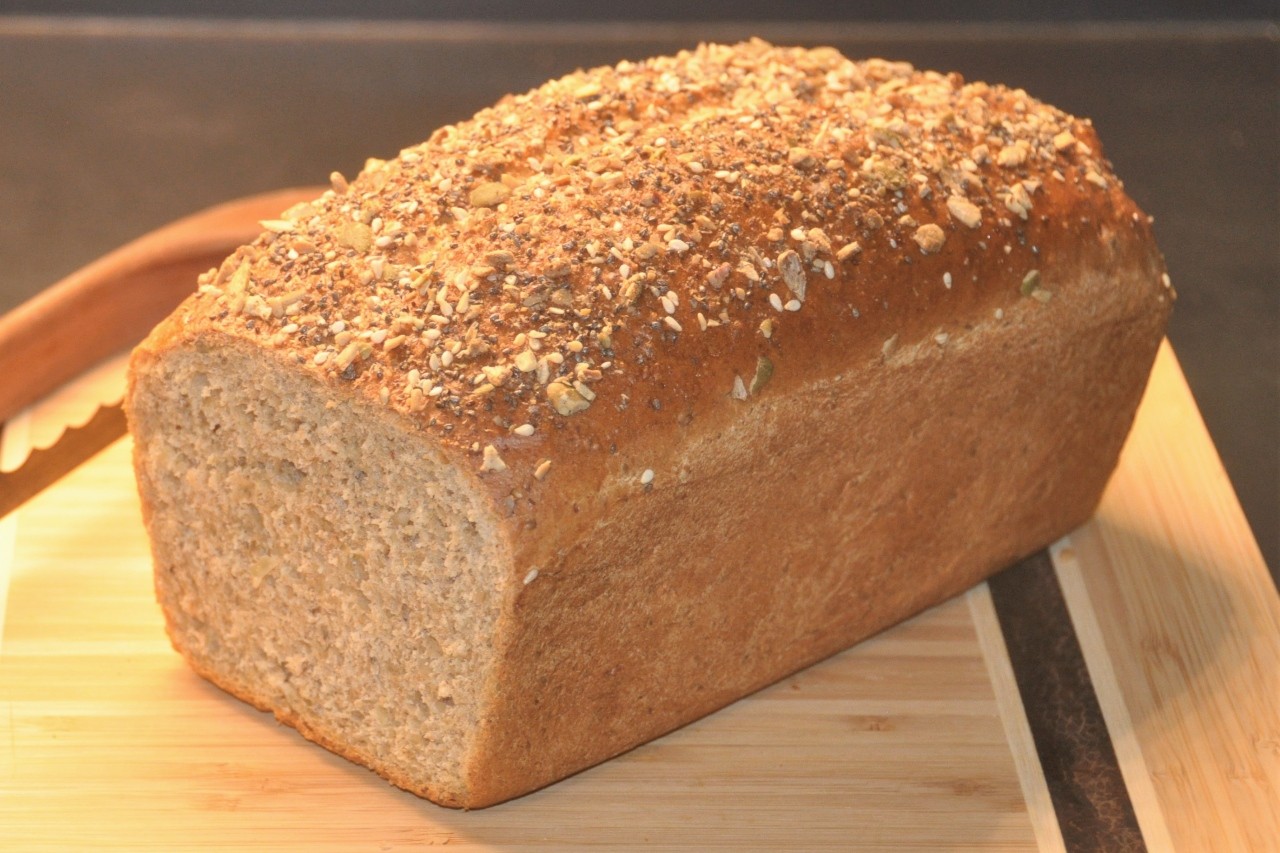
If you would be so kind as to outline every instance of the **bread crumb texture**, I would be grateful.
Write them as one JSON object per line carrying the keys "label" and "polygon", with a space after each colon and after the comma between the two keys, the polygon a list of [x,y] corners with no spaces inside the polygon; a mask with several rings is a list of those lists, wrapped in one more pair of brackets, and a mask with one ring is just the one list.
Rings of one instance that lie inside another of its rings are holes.
{"label": "bread crumb texture", "polygon": [[[682,374],[666,365],[731,363],[689,379],[719,383],[725,400],[739,399],[761,357],[793,377],[806,368],[799,336],[855,334],[857,323],[876,348],[899,329],[874,326],[875,314],[997,292],[1015,300],[1030,269],[1047,269],[1037,235],[1086,206],[1091,236],[1147,226],[1100,155],[1091,125],[1013,90],[883,60],[850,61],[833,49],[780,48],[754,40],[572,74],[495,105],[388,160],[371,159],[353,180],[331,175],[332,190],[263,224],[263,234],[204,276],[183,318],[265,345],[307,369],[406,416],[441,442],[471,453],[484,476],[531,482],[555,475],[546,446],[547,434],[595,419],[600,425],[631,407],[633,421],[681,411]],[[607,447],[605,430],[586,443]],[[1053,292],[1048,275],[1037,293]]]}

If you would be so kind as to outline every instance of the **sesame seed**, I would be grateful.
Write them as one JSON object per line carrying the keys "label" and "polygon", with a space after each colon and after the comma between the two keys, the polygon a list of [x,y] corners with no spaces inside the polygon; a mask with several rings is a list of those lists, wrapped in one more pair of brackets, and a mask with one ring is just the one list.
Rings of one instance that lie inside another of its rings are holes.
{"label": "sesame seed", "polygon": [[774,373],[774,365],[771,359],[765,356],[758,356],[757,360],[756,373],[748,390],[751,395],[756,395],[766,386],[771,379]]}
{"label": "sesame seed", "polygon": [[645,471],[641,474],[640,481],[642,485],[647,486],[653,482],[655,478],[655,472],[651,469],[645,469]]}
{"label": "sesame seed", "polygon": [[813,155],[808,149],[801,147],[794,147],[788,150],[788,162],[791,166],[802,169],[809,168],[815,165],[816,161]]}
{"label": "sesame seed", "polygon": [[523,579],[523,585],[528,585],[534,581],[539,575],[539,571],[536,567],[529,570]]}
{"label": "sesame seed", "polygon": [[483,447],[483,459],[480,468],[481,471],[488,471],[501,472],[507,470],[507,466],[494,446],[490,444]]}
{"label": "sesame seed", "polygon": [[337,234],[337,242],[341,245],[359,252],[366,252],[372,244],[373,238],[372,229],[367,225],[361,222],[345,222],[338,227]]}
{"label": "sesame seed", "polygon": [[344,370],[354,362],[360,351],[360,345],[359,341],[353,340],[339,353],[335,360],[335,364],[340,370]]}
{"label": "sesame seed", "polygon": [[1006,209],[1015,214],[1022,220],[1027,220],[1032,206],[1032,201],[1025,186],[1020,182],[1012,185],[1004,191],[1004,202]]}
{"label": "sesame seed", "polygon": [[706,280],[709,285],[717,290],[720,289],[726,279],[732,270],[731,266],[727,263],[722,263],[706,276]]}
{"label": "sesame seed", "polygon": [[[488,182],[479,185],[469,192],[469,202],[473,208],[490,208],[498,206],[510,196],[510,189],[500,182]],[[464,210],[463,217],[467,216]]]}
{"label": "sesame seed", "polygon": [[1003,167],[1016,167],[1024,164],[1028,155],[1028,148],[1025,142],[1019,140],[1012,145],[1006,146],[999,151],[997,157],[997,164]]}
{"label": "sesame seed", "polygon": [[979,227],[981,223],[981,211],[976,205],[963,196],[952,195],[947,198],[946,206],[951,217],[971,229]]}
{"label": "sesame seed", "polygon": [[792,299],[785,303],[783,307],[787,311],[795,312],[801,310],[802,304],[798,299]]}
{"label": "sesame seed", "polygon": [[1034,292],[1040,288],[1041,276],[1038,270],[1034,269],[1025,274],[1021,282],[1020,291],[1023,296],[1031,296]]}
{"label": "sesame seed", "polygon": [[663,318],[664,323],[671,329],[677,332],[682,332],[682,325],[672,316],[668,315]]}
{"label": "sesame seed", "polygon": [[940,251],[945,242],[946,235],[938,225],[930,223],[917,228],[913,235],[913,239],[917,244],[923,254],[932,254]]}
{"label": "sesame seed", "polygon": [[795,295],[797,299],[804,300],[807,287],[807,280],[800,257],[794,250],[787,250],[780,254],[777,260],[777,264],[785,284]]}
{"label": "sesame seed", "polygon": [[546,396],[554,409],[563,416],[570,416],[586,410],[590,405],[591,401],[584,396],[574,385],[563,379],[558,379],[546,386]]}
{"label": "sesame seed", "polygon": [[769,301],[772,307],[779,312],[783,310],[783,304],[780,296],[776,293],[770,293],[769,297]]}
{"label": "sesame seed", "polygon": [[523,373],[529,373],[533,371],[537,368],[537,357],[531,350],[525,349],[520,352],[515,358],[514,362],[516,369]]}
{"label": "sesame seed", "polygon": [[535,427],[532,424],[526,423],[518,426],[513,429],[513,433],[522,437],[528,437],[533,435],[535,431]]}
{"label": "sesame seed", "polygon": [[859,243],[855,241],[846,244],[839,249],[836,254],[837,260],[842,262],[861,253],[862,249]]}
{"label": "sesame seed", "polygon": [[945,272],[943,275],[943,282],[946,289],[951,289],[953,281],[952,276],[950,272]]}
{"label": "sesame seed", "polygon": [[330,353],[327,351],[322,350],[315,353],[313,357],[313,362],[317,365],[323,365],[328,360]]}
{"label": "sesame seed", "polygon": [[534,474],[535,479],[539,480],[543,480],[548,474],[552,464],[550,459],[544,459],[535,467]]}

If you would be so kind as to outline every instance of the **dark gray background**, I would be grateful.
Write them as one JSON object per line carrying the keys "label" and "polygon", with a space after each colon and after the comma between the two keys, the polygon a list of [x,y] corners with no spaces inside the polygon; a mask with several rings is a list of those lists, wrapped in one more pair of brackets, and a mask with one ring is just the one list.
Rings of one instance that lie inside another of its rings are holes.
{"label": "dark gray background", "polygon": [[[855,7],[810,3],[755,5],[759,18],[781,9],[793,20],[749,23],[624,22],[609,4],[577,2],[382,4],[369,8],[341,2],[269,5],[274,21],[196,18],[196,11],[234,16],[254,10],[250,3],[8,3],[0,11],[60,12],[42,17],[0,16],[0,312],[98,255],[188,211],[246,193],[294,184],[322,183],[334,167],[351,175],[370,154],[388,155],[501,96],[573,69],[756,34],[784,43],[832,43],[852,56],[882,55],[1018,86],[1068,111],[1092,117],[1129,192],[1151,214],[1180,296],[1169,335],[1273,573],[1280,562],[1280,46],[1275,25],[1262,21],[1206,21],[1200,4],[966,4],[951,11],[968,19],[962,23],[896,21],[892,18],[924,13],[924,3],[874,3]],[[727,6],[666,3],[626,11],[658,18],[733,12]],[[1242,2],[1214,8],[1216,13],[1245,17],[1273,14],[1272,5]],[[455,15],[466,12],[506,20],[454,22],[404,20],[416,14]],[[163,18],[83,17],[88,10],[163,13]],[[379,21],[330,20],[359,13]],[[514,15],[562,21],[514,21]]]}
{"label": "dark gray background", "polygon": [[166,0],[7,0],[0,8],[8,12],[95,15],[158,15],[172,17],[279,19],[443,20],[558,21],[775,21],[780,22],[827,21],[922,22],[931,20],[993,22],[1032,21],[1076,21],[1259,20],[1276,18],[1276,3],[1265,0],[979,0],[960,2],[932,2],[928,0],[861,0],[852,3],[827,0],[630,0],[408,0]]}

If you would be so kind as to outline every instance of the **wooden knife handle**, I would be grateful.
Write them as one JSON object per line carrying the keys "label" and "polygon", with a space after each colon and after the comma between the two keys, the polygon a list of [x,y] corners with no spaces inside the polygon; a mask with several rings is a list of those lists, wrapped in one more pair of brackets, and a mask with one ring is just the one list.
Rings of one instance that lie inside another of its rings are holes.
{"label": "wooden knife handle", "polygon": [[274,218],[295,203],[319,197],[322,187],[284,189],[232,201],[198,212],[147,234],[79,270],[0,318],[0,423],[104,358],[138,342],[194,289],[197,275],[220,263],[226,255],[261,232],[260,220]]}

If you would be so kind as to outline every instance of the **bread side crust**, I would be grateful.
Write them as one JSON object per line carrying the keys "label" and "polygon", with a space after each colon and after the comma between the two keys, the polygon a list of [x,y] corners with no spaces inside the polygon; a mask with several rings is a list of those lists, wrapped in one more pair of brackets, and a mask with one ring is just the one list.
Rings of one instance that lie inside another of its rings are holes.
{"label": "bread side crust", "polygon": [[[727,435],[719,423],[630,452],[631,472],[611,479],[580,507],[578,528],[562,536],[551,530],[516,560],[538,571],[500,627],[506,646],[493,676],[492,704],[470,770],[470,808],[522,794],[672,730],[944,600],[1069,532],[1092,515],[1120,451],[1163,333],[1164,316],[1147,312],[1055,315],[1029,303],[1015,310],[1020,327],[990,321],[943,345],[930,338],[787,394],[762,395]],[[1135,271],[1085,272],[1095,294]],[[644,458],[665,473],[646,487],[633,474]]]}

